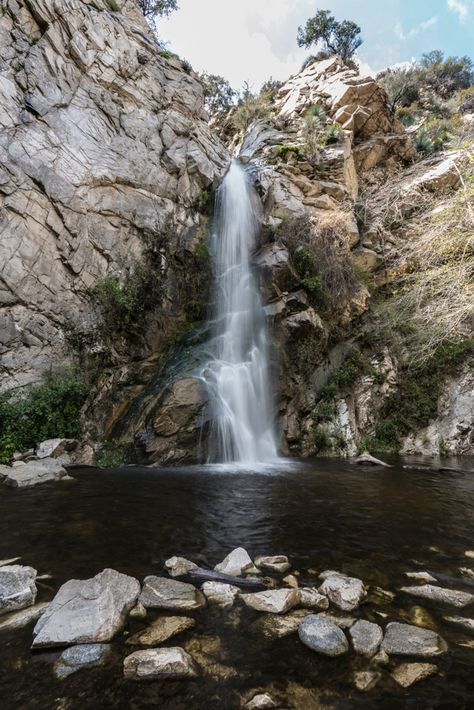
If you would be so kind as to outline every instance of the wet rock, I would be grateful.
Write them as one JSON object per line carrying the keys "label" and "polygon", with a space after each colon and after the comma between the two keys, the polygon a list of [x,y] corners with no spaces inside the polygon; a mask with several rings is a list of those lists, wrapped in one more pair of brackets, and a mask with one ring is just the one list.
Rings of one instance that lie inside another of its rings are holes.
{"label": "wet rock", "polygon": [[474,550],[466,550],[464,554],[465,556],[471,559],[474,559]]}
{"label": "wet rock", "polygon": [[397,622],[392,622],[387,625],[384,638],[382,644],[382,650],[391,655],[408,655],[428,657],[439,655],[447,651],[447,643],[436,632],[411,625]]}
{"label": "wet rock", "polygon": [[192,585],[175,580],[153,576],[149,576],[145,578],[143,588],[139,600],[146,608],[151,608],[175,610],[188,611],[196,610],[202,608],[206,602],[204,597],[201,592]]}
{"label": "wet rock", "polygon": [[241,682],[245,674],[221,662],[226,658],[226,654],[223,648],[219,636],[207,636],[194,637],[188,640],[185,645],[185,649],[192,657],[205,675],[215,680],[224,681],[239,678]]}
{"label": "wet rock", "polygon": [[273,243],[264,245],[260,251],[255,255],[255,261],[261,275],[265,291],[264,294],[267,298],[278,296],[283,292],[288,292],[299,286],[300,279],[293,265],[287,248],[280,242]]}
{"label": "wet rock", "polygon": [[436,582],[437,580],[430,573],[423,571],[418,572],[405,572],[405,575],[411,579],[428,583]]}
{"label": "wet rock", "polygon": [[36,570],[31,567],[18,565],[6,565],[0,568],[0,616],[10,612],[23,609],[34,604],[37,592],[35,581],[37,574]]}
{"label": "wet rock", "polygon": [[197,569],[199,566],[183,557],[174,556],[165,561],[165,567],[170,575],[172,577],[176,577],[185,576],[192,569]]}
{"label": "wet rock", "polygon": [[307,609],[315,609],[324,610],[328,609],[329,605],[329,601],[327,597],[319,593],[317,589],[305,587],[299,589],[300,599],[300,606],[301,606]]}
{"label": "wet rock", "polygon": [[67,649],[64,651],[54,665],[54,674],[59,679],[63,679],[72,674],[85,668],[97,667],[102,665],[109,659],[112,650],[108,644],[80,644]]}
{"label": "wet rock", "polygon": [[272,698],[268,693],[261,693],[256,695],[243,706],[249,710],[268,710],[271,708],[276,708],[277,706],[275,702]]}
{"label": "wet rock", "polygon": [[129,637],[126,642],[127,645],[156,646],[179,634],[192,628],[195,626],[195,620],[187,617],[172,616],[168,617],[164,616],[157,619],[149,626],[145,629]]}
{"label": "wet rock", "polygon": [[434,602],[448,604],[460,608],[470,605],[474,602],[474,594],[461,591],[442,588],[429,584],[418,586],[403,587],[399,590],[416,597],[427,599]]}
{"label": "wet rock", "polygon": [[194,678],[198,676],[199,670],[193,658],[181,648],[177,647],[170,648],[153,649],[137,651],[128,656],[124,660],[124,677],[129,680],[153,680]]}
{"label": "wet rock", "polygon": [[40,603],[31,607],[9,614],[0,621],[0,631],[9,631],[23,628],[33,621],[37,621],[44,612],[48,605],[48,603]]}
{"label": "wet rock", "polygon": [[298,581],[295,575],[288,575],[282,579],[283,583],[287,585],[289,587],[296,589],[298,589]]}
{"label": "wet rock", "polygon": [[337,615],[331,612],[323,612],[317,615],[321,618],[325,619],[335,624],[343,629],[348,629],[356,622],[356,618],[348,616]]}
{"label": "wet rock", "polygon": [[255,565],[259,568],[267,572],[276,573],[284,573],[289,570],[291,566],[287,557],[283,555],[279,555],[275,556],[260,556],[255,559]]}
{"label": "wet rock", "polygon": [[377,683],[381,677],[381,673],[376,671],[360,671],[354,673],[353,678],[355,687],[361,692],[367,692],[374,688]]}
{"label": "wet rock", "polygon": [[147,611],[143,604],[139,603],[137,605],[132,608],[129,614],[131,618],[141,619],[145,619],[147,616]]}
{"label": "wet rock", "polygon": [[93,578],[85,580],[71,580],[63,584],[34,628],[33,648],[61,646],[71,644],[86,644],[110,641],[121,629],[129,612],[134,606],[140,591],[140,584],[136,579],[111,569],[105,569]]}
{"label": "wet rock", "polygon": [[228,555],[224,559],[221,563],[217,564],[214,568],[215,571],[232,576],[241,576],[246,572],[254,572],[254,565],[252,560],[245,549],[240,547],[235,549]]}
{"label": "wet rock", "polygon": [[278,590],[271,590],[250,594],[242,594],[241,598],[247,606],[258,611],[280,614],[284,613],[288,611],[299,604],[299,591],[292,589],[280,589]]}
{"label": "wet rock", "polygon": [[319,592],[327,596],[332,604],[344,611],[352,611],[358,607],[367,594],[362,581],[360,579],[338,575],[327,577],[319,589]]}
{"label": "wet rock", "polygon": [[[442,618],[447,622],[461,628],[465,631],[471,634],[474,634],[474,619],[461,617],[457,616],[446,616]],[[1,630],[1,623],[0,628]]]}
{"label": "wet rock", "polygon": [[22,467],[12,468],[5,466],[0,466],[0,479],[4,476],[3,483],[8,486],[18,488],[23,488],[35,486],[47,482],[55,482],[67,477],[67,471],[58,460],[51,458],[46,458],[39,461],[34,460],[26,463]]}
{"label": "wet rock", "polygon": [[251,626],[252,632],[260,634],[269,640],[273,640],[287,636],[297,632],[300,621],[311,613],[309,610],[300,609],[281,616],[270,614],[264,616],[256,620]]}
{"label": "wet rock", "polygon": [[228,608],[233,606],[235,599],[240,593],[241,590],[237,587],[232,585],[209,581],[204,583],[201,588],[201,589],[209,604],[216,605],[224,608]]}
{"label": "wet rock", "polygon": [[300,622],[298,629],[299,638],[306,646],[319,653],[333,657],[341,655],[348,652],[349,646],[347,639],[343,631],[334,623],[317,615],[309,615]]}
{"label": "wet rock", "polygon": [[355,652],[370,658],[376,654],[383,639],[383,632],[380,626],[374,623],[364,620],[358,620],[350,629],[349,633],[351,637]]}
{"label": "wet rock", "polygon": [[407,688],[420,681],[437,673],[438,670],[436,665],[427,663],[403,663],[394,670],[391,674],[392,678],[400,685],[405,688]]}

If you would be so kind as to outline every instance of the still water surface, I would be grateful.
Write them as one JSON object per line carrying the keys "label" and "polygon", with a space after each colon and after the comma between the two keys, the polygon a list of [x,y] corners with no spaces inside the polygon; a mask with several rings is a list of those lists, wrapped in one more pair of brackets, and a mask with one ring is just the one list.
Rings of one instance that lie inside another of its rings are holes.
{"label": "still water surface", "polygon": [[[42,588],[38,600],[48,600],[67,579],[91,577],[107,566],[140,578],[161,571],[165,558],[179,554],[211,568],[236,546],[243,546],[252,554],[288,554],[303,584],[315,582],[306,570],[335,569],[361,577],[366,583],[394,591],[408,582],[403,572],[425,569],[459,577],[458,567],[473,563],[463,553],[474,548],[474,474],[460,472],[440,473],[403,469],[400,465],[384,470],[354,467],[344,462],[319,460],[303,462],[285,461],[256,473],[224,466],[157,470],[132,467],[120,470],[75,470],[76,481],[22,491],[0,488],[0,559],[18,556],[40,572],[52,574],[51,589]],[[365,695],[353,689],[351,672],[366,669],[368,664],[352,654],[336,659],[321,658],[302,645],[296,635],[268,643],[251,629],[258,614],[239,607],[231,613],[205,610],[196,616],[197,627],[165,645],[183,645],[196,635],[215,661],[238,671],[226,678],[140,683],[124,682],[120,662],[130,650],[120,637],[114,644],[114,663],[106,668],[82,671],[61,682],[54,679],[51,666],[58,653],[30,653],[31,629],[0,634],[0,706],[2,710],[30,708],[46,709],[133,708],[197,709],[238,708],[251,689],[268,689],[287,700],[287,707],[312,708],[417,708],[474,709],[474,647],[464,646],[469,637],[446,625],[441,616],[456,610],[430,606],[400,594],[388,604],[374,597],[360,611],[360,615],[383,624],[389,621],[411,619],[417,606],[425,606],[430,624],[449,642],[450,652],[436,661],[442,674],[405,691],[397,687],[386,671],[377,688]],[[473,617],[473,608],[460,613]],[[132,632],[141,627],[133,622]]]}

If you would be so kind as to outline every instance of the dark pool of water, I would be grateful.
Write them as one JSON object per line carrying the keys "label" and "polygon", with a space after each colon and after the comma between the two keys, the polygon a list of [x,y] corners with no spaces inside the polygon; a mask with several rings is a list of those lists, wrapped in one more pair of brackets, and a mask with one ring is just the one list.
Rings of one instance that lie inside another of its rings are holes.
{"label": "dark pool of water", "polygon": [[[178,554],[199,562],[201,566],[213,566],[235,547],[244,546],[251,555],[287,553],[303,582],[315,582],[305,570],[334,568],[360,577],[368,584],[394,590],[408,582],[403,572],[423,568],[459,577],[458,567],[470,565],[463,552],[474,547],[474,475],[462,472],[438,473],[403,469],[400,465],[385,470],[354,467],[344,462],[318,461],[286,464],[258,473],[197,469],[150,470],[135,467],[116,471],[85,470],[74,472],[77,481],[19,491],[0,487],[0,559],[18,556],[41,572],[52,574],[51,589],[41,588],[40,599],[50,599],[64,580],[91,577],[107,566],[140,578],[161,570],[165,558]],[[31,628],[0,635],[0,708],[76,709],[92,708],[236,708],[252,689],[267,689],[286,700],[288,708],[423,708],[474,708],[474,647],[462,646],[469,638],[444,623],[442,616],[455,610],[430,606],[399,594],[391,604],[373,599],[363,606],[358,615],[380,622],[413,618],[414,606],[424,606],[429,615],[428,622],[448,640],[450,652],[437,661],[441,674],[406,691],[397,687],[386,670],[377,688],[364,695],[354,689],[350,674],[366,668],[368,663],[352,654],[336,659],[321,658],[302,645],[296,635],[268,643],[253,633],[251,623],[259,615],[244,608],[231,613],[206,610],[197,615],[198,627],[166,645],[183,645],[196,635],[216,661],[238,671],[233,677],[144,683],[124,682],[120,663],[129,650],[121,638],[114,642],[115,663],[103,669],[85,670],[61,682],[54,679],[51,666],[58,653],[30,653]],[[460,613],[473,617],[472,608]]]}

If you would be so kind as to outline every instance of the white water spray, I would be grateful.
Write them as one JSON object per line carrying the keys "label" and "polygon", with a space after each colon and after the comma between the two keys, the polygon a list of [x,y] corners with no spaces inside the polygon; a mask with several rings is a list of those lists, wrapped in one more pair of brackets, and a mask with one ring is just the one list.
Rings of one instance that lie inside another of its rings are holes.
{"label": "white water spray", "polygon": [[251,187],[244,169],[234,160],[218,192],[216,242],[215,334],[211,344],[211,358],[201,372],[210,393],[211,423],[208,460],[212,461],[231,462],[250,464],[265,462],[277,457],[269,379],[268,345],[264,314],[259,295],[251,270],[250,257],[255,246],[258,224],[252,201]]}

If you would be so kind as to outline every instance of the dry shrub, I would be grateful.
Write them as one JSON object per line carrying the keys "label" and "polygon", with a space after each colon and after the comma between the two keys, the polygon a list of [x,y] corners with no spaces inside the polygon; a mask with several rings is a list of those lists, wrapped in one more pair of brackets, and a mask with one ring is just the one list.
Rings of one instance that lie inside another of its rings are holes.
{"label": "dry shrub", "polygon": [[425,212],[409,232],[400,249],[400,255],[396,265],[396,278],[391,296],[380,309],[381,325],[385,332],[397,331],[415,363],[426,362],[441,343],[459,341],[472,336],[474,321],[474,155],[463,172],[461,189],[448,201],[429,212]]}

